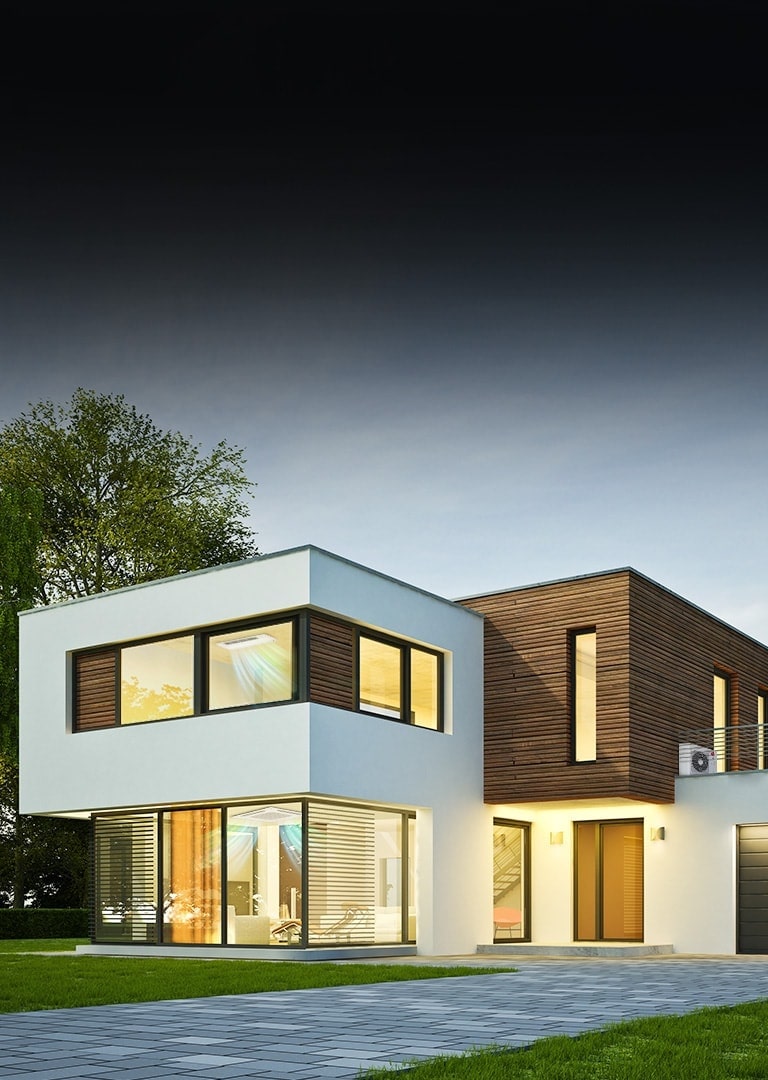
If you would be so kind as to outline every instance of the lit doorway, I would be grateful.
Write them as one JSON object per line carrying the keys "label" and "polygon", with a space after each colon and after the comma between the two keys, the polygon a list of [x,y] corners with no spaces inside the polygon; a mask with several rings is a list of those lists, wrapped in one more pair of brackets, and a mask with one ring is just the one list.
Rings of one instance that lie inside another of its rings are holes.
{"label": "lit doorway", "polygon": [[493,892],[494,942],[499,944],[508,941],[530,941],[529,908],[529,851],[530,825],[494,819],[493,832],[493,865],[494,869]]}
{"label": "lit doorway", "polygon": [[606,940],[643,941],[643,821],[634,821],[581,822],[575,823],[575,940],[589,941]]}

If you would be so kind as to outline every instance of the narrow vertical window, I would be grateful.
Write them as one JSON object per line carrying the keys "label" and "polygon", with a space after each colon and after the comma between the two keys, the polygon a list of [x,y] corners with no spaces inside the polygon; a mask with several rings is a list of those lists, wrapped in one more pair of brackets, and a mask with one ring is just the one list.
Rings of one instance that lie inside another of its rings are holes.
{"label": "narrow vertical window", "polygon": [[592,630],[575,631],[572,636],[573,707],[574,757],[575,762],[595,761],[597,756],[596,739],[596,632]]}
{"label": "narrow vertical window", "polygon": [[410,719],[415,725],[435,729],[439,727],[439,661],[437,655],[413,647],[410,651]]}
{"label": "narrow vertical window", "polygon": [[713,735],[714,749],[717,754],[717,772],[723,772],[727,770],[728,744],[728,734],[730,707],[730,681],[727,675],[716,670],[713,677]]}
{"label": "narrow vertical window", "polygon": [[766,748],[765,726],[768,715],[768,691],[761,690],[758,692],[757,705],[757,765],[758,769],[765,769],[766,765],[765,747]]}

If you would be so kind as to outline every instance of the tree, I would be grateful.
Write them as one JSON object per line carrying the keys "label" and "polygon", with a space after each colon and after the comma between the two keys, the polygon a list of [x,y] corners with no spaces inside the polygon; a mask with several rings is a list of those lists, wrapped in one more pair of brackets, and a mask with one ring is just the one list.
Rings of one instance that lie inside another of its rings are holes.
{"label": "tree", "polygon": [[0,431],[0,490],[36,488],[42,492],[41,536],[37,560],[40,604],[77,597],[259,554],[246,521],[246,503],[253,486],[244,473],[242,450],[221,441],[207,457],[181,433],[160,431],[147,415],[140,414],[121,395],[111,396],[78,388],[69,404],[61,406],[48,401],[32,406]]}
{"label": "tree", "polygon": [[0,430],[0,903],[68,906],[85,902],[87,824],[21,817],[18,812],[18,612],[25,608],[86,595],[256,555],[254,536],[246,524],[246,502],[254,485],[245,476],[242,451],[221,441],[208,456],[180,433],[162,431],[119,396],[78,389],[66,406],[41,401]]}
{"label": "tree", "polygon": [[37,555],[41,534],[42,496],[35,487],[27,487],[23,489],[0,488],[0,754],[15,759],[17,752],[18,678],[18,611],[32,606],[40,592],[40,581],[37,569]]}

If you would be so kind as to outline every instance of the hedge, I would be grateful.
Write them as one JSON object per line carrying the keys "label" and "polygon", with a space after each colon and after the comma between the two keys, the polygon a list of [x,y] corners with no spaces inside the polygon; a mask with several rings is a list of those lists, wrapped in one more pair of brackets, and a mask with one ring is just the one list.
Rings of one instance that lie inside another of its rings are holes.
{"label": "hedge", "polygon": [[88,937],[88,909],[0,908],[0,939],[28,939]]}

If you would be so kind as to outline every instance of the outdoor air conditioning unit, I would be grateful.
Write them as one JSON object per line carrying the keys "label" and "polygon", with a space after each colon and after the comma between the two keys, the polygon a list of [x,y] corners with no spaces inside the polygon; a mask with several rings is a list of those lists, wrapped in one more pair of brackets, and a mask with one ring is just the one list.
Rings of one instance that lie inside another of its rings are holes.
{"label": "outdoor air conditioning unit", "polygon": [[694,744],[687,743],[679,745],[679,775],[684,776],[710,775],[717,773],[717,754],[715,750]]}

